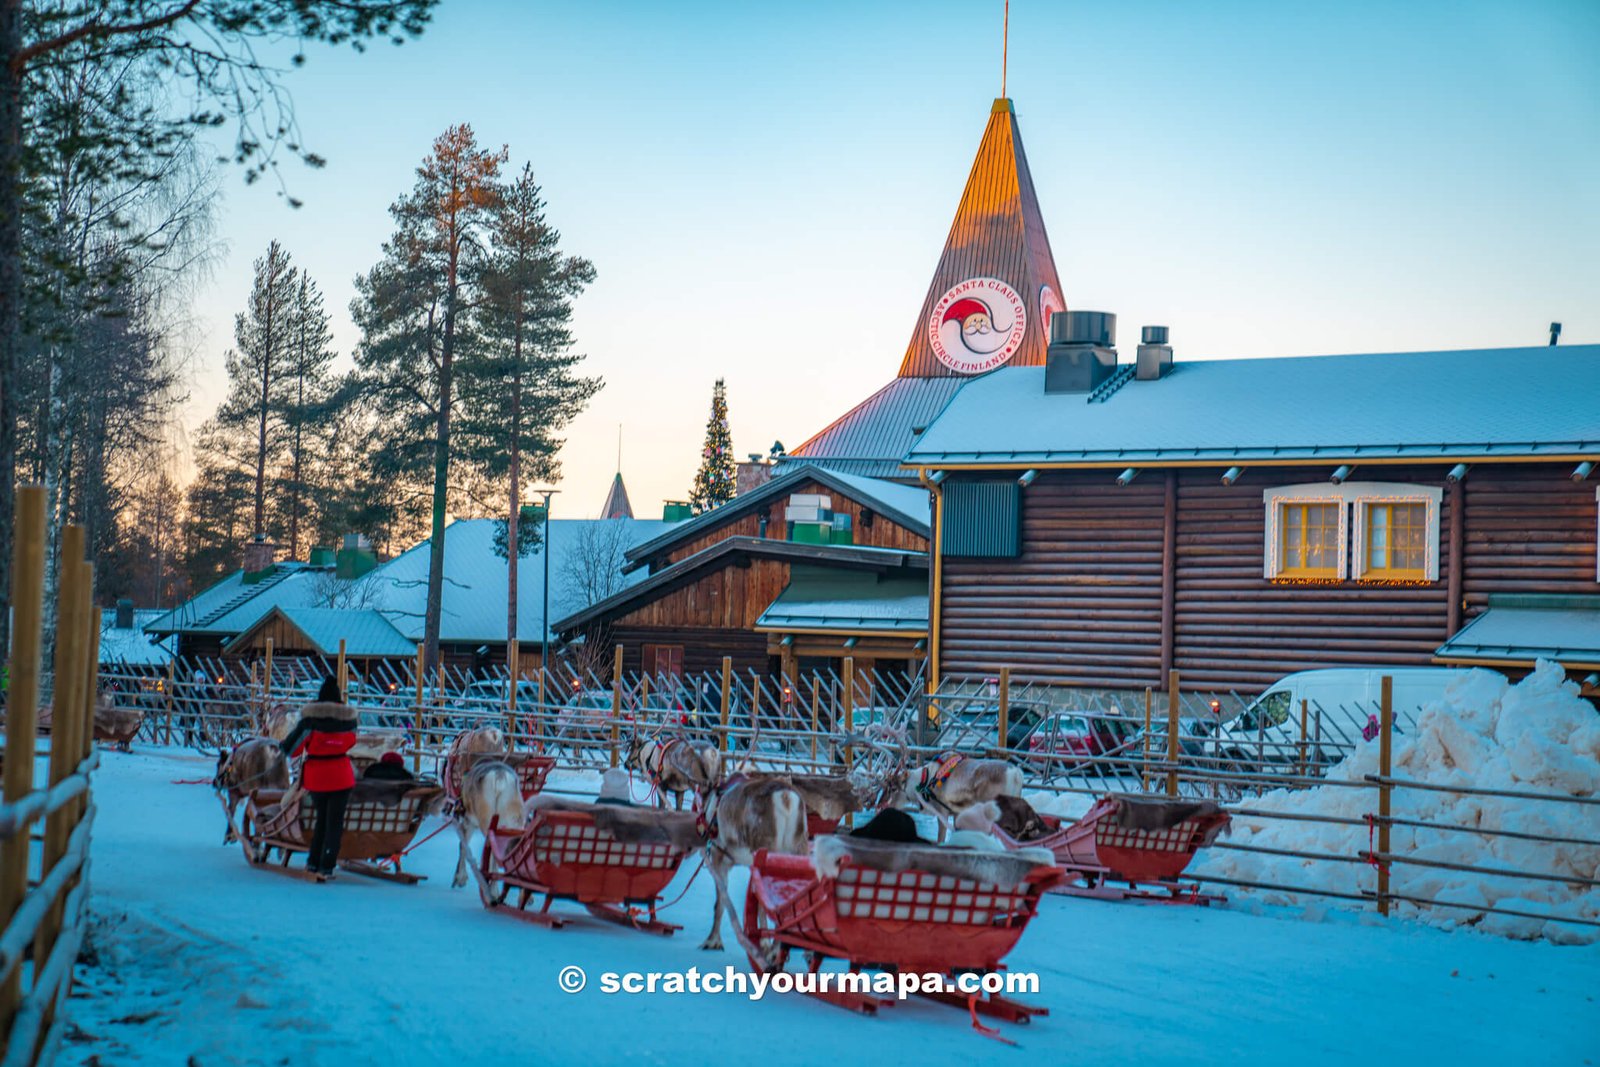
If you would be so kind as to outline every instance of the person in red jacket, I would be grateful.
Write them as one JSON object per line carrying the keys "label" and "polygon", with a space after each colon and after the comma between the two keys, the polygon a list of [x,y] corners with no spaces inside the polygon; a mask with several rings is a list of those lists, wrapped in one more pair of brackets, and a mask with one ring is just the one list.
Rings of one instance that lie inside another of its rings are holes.
{"label": "person in red jacket", "polygon": [[356,779],[353,766],[347,754],[356,742],[358,711],[344,704],[337,680],[329,676],[322,685],[317,701],[303,707],[298,725],[280,745],[286,755],[293,756],[304,752],[305,758],[301,773],[301,786],[312,795],[315,821],[306,868],[322,882],[332,878],[339,855],[345,811]]}

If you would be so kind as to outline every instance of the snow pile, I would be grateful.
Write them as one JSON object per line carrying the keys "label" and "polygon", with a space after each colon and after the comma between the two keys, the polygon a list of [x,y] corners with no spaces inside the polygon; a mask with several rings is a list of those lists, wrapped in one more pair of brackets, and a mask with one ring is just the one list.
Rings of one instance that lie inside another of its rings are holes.
{"label": "snow pile", "polygon": [[[1393,777],[1439,784],[1469,784],[1476,788],[1595,797],[1600,791],[1600,717],[1554,663],[1540,662],[1532,674],[1514,686],[1496,672],[1476,669],[1450,685],[1441,701],[1423,710],[1413,734],[1394,738]],[[1528,913],[1600,920],[1600,889],[1574,884],[1462,872],[1397,863],[1391,866],[1391,891],[1420,899],[1468,905],[1470,909],[1400,905],[1399,912],[1445,928],[1460,925],[1515,938],[1586,944],[1600,938],[1600,928],[1469,910],[1490,905]],[[1393,791],[1393,817],[1454,826],[1600,841],[1600,806],[1468,795],[1404,788]],[[1397,826],[1391,829],[1391,853],[1420,859],[1489,868],[1600,878],[1600,847]],[[1370,865],[1308,860],[1213,848],[1202,854],[1190,871],[1195,874],[1347,893],[1376,889],[1376,872]],[[1235,816],[1229,843],[1354,857],[1370,847],[1368,827]],[[1361,819],[1377,809],[1376,789],[1329,785],[1300,791],[1276,790],[1243,805],[1265,811]],[[1379,771],[1379,744],[1367,742],[1329,772],[1328,778],[1356,782]],[[1250,890],[1270,903],[1316,904],[1318,898],[1286,892]]]}

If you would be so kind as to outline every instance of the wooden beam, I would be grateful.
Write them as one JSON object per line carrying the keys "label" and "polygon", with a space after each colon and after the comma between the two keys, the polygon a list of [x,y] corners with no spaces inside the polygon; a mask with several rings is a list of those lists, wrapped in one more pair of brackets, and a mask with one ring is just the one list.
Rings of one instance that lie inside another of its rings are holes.
{"label": "wooden beam", "polygon": [[1447,482],[1446,491],[1450,511],[1447,556],[1447,606],[1446,639],[1455,635],[1461,628],[1463,611],[1462,594],[1465,567],[1464,558],[1465,494],[1462,481]]}

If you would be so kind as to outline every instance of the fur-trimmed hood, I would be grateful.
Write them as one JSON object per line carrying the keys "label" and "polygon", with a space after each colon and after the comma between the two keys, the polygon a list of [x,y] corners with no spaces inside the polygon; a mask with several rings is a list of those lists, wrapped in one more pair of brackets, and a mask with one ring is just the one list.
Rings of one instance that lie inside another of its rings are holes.
{"label": "fur-trimmed hood", "polygon": [[313,702],[305,705],[301,711],[301,720],[326,720],[339,723],[354,723],[359,721],[359,711],[347,704],[327,702]]}

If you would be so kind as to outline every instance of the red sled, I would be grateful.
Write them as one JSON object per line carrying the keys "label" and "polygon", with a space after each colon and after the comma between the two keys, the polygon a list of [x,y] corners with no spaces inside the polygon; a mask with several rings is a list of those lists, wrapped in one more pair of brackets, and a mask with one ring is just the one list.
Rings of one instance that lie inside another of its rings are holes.
{"label": "red sled", "polygon": [[[1033,864],[1012,888],[925,870],[879,871],[844,857],[835,877],[820,875],[807,857],[757,851],[753,859],[744,912],[744,929],[757,971],[787,970],[792,950],[804,953],[804,972],[818,977],[822,963],[829,958],[845,961],[853,975],[866,969],[891,973],[957,975],[965,972],[996,973],[1036,912],[1041,893],[1063,875],[1059,868]],[[919,996],[968,1009],[981,1032],[996,1033],[976,1022],[979,1013],[1022,1024],[1049,1011],[995,994],[965,994],[952,990],[917,990]],[[895,997],[838,988],[817,989],[815,978],[808,995],[869,1015],[896,1003]]]}
{"label": "red sled", "polygon": [[459,802],[461,786],[465,768],[478,760],[503,762],[513,767],[518,774],[520,791],[524,802],[540,792],[556,762],[555,757],[514,752],[505,754],[471,753],[472,761],[460,760],[454,755],[447,756],[440,781],[446,797],[452,805]]}
{"label": "red sled", "polygon": [[1225,896],[1201,893],[1197,883],[1180,879],[1199,849],[1210,845],[1231,820],[1228,814],[1210,802],[1138,795],[1112,794],[1100,798],[1080,820],[1064,825],[1056,816],[1039,815],[1051,832],[1022,842],[995,825],[992,832],[1009,848],[1048,848],[1069,877],[1052,888],[1053,892],[1106,899],[1206,905],[1225,901]]}
{"label": "red sled", "polygon": [[[543,810],[534,812],[522,831],[501,830],[496,817],[487,832],[482,856],[480,894],[485,906],[551,928],[561,928],[569,920],[549,910],[556,899],[574,900],[596,917],[639,930],[669,936],[683,927],[659,921],[656,912],[661,893],[675,876],[688,850],[666,843],[621,841],[597,826],[593,814],[581,811]],[[544,897],[539,910],[528,910],[536,894]]]}

